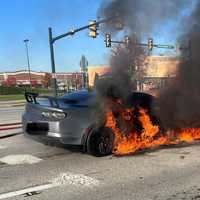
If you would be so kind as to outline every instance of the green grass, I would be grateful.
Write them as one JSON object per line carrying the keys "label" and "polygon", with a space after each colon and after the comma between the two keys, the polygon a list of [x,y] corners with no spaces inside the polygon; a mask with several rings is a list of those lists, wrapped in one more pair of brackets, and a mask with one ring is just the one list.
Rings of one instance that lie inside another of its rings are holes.
{"label": "green grass", "polygon": [[14,95],[0,95],[0,101],[4,101],[15,100],[25,100],[25,98],[23,94],[18,94]]}
{"label": "green grass", "polygon": [[[7,95],[0,95],[0,101],[4,101],[17,100],[25,100],[24,94],[9,94]],[[53,95],[51,91],[44,90],[40,90],[42,91],[39,93],[42,97],[42,95],[47,96],[51,96]],[[58,97],[60,95],[59,93]]]}

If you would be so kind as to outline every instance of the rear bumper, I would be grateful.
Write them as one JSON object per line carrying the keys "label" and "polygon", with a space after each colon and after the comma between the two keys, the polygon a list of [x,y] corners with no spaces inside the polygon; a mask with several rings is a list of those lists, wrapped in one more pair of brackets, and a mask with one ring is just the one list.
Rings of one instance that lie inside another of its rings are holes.
{"label": "rear bumper", "polygon": [[[65,122],[65,126],[63,127],[63,122],[59,121],[50,121],[34,120],[34,122],[28,119],[26,115],[22,117],[22,125],[24,134],[27,136],[37,140],[40,139],[49,139],[58,141],[63,144],[67,144],[80,145],[82,144],[82,138],[84,134],[85,130],[80,128],[75,125],[77,124],[72,124],[72,122]],[[64,127],[67,127],[69,126],[69,128],[66,128]]]}

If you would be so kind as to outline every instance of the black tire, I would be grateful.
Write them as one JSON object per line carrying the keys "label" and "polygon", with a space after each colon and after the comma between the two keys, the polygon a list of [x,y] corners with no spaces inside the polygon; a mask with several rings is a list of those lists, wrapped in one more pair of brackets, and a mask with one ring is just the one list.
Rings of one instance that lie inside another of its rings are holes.
{"label": "black tire", "polygon": [[103,156],[109,155],[112,153],[114,144],[114,135],[110,128],[104,127],[103,127],[96,130],[95,129],[91,130],[88,136],[86,143],[87,149],[87,153],[91,154],[92,155],[100,157]]}

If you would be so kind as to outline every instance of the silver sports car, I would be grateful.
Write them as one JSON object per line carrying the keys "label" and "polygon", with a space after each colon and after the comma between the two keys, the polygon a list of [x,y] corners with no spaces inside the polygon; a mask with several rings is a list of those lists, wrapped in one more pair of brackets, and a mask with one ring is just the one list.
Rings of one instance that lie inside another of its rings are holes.
{"label": "silver sports car", "polygon": [[[63,144],[78,145],[83,145],[83,150],[91,154],[98,156],[108,155],[112,152],[113,146],[114,136],[111,130],[103,126],[97,126],[96,117],[97,113],[97,103],[96,92],[91,92],[84,90],[66,94],[67,95],[57,98],[46,96],[40,96],[35,93],[26,92],[25,95],[27,102],[24,113],[22,117],[22,121],[24,134],[34,139],[48,140],[52,140],[58,141]],[[132,97],[135,102],[143,100],[143,104],[147,104],[150,105],[152,100],[152,96],[142,93],[135,92]]]}

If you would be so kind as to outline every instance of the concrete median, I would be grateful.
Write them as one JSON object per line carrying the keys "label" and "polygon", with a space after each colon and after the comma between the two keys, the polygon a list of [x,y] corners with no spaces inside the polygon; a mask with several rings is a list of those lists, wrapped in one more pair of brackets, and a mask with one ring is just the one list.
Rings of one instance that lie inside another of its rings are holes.
{"label": "concrete median", "polygon": [[17,122],[13,123],[10,123],[0,124],[0,139],[6,138],[9,137],[23,133],[22,132],[22,126],[21,122]]}

